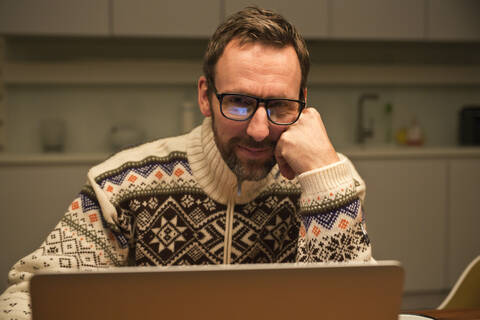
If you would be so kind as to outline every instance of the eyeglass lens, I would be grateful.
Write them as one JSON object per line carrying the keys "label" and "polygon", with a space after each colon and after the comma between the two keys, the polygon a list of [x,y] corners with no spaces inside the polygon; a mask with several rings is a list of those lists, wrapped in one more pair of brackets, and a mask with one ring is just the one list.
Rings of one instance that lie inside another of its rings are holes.
{"label": "eyeglass lens", "polygon": [[[256,109],[257,105],[257,100],[251,97],[240,95],[224,95],[222,103],[222,110],[225,116],[234,120],[245,120],[249,118]],[[287,124],[291,123],[297,119],[301,106],[300,102],[279,99],[277,100],[269,100],[265,107],[270,120],[279,124]]]}

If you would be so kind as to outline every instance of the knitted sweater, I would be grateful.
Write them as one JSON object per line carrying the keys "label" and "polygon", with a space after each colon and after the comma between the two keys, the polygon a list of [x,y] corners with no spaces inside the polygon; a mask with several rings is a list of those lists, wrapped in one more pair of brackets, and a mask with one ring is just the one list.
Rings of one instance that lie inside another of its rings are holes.
{"label": "knitted sweater", "polygon": [[82,270],[93,270],[115,266],[135,265],[139,266],[162,265],[262,263],[278,262],[371,261],[371,251],[362,216],[361,205],[365,191],[365,185],[347,158],[339,154],[341,161],[329,166],[308,172],[291,181],[281,177],[277,165],[262,181],[245,181],[239,187],[235,176],[222,159],[214,141],[210,118],[206,118],[203,124],[186,135],[159,140],[120,152],[89,171],[87,183],[56,227],[38,249],[15,264],[9,274],[10,287],[0,296],[0,319],[30,319],[28,281],[37,270],[51,270],[60,272]]}

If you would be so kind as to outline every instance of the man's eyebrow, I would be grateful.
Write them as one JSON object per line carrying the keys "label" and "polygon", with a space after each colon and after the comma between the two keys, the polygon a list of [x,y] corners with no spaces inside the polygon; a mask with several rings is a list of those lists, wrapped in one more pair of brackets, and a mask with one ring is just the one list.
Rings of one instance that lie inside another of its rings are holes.
{"label": "man's eyebrow", "polygon": [[267,100],[274,99],[297,99],[296,97],[292,98],[288,98],[287,95],[278,96],[278,95],[265,96],[265,97],[260,96],[253,94],[250,93],[243,90],[237,90],[233,89],[235,90],[226,90],[218,93],[222,93],[235,94],[244,95],[252,97],[254,97],[262,99],[269,99]]}

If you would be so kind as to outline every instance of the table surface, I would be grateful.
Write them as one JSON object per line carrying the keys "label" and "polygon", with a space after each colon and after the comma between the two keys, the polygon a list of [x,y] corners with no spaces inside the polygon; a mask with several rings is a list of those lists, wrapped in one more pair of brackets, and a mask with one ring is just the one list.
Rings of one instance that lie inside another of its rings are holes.
{"label": "table surface", "polygon": [[451,310],[422,310],[411,312],[407,312],[409,313],[423,315],[431,317],[438,320],[476,320],[480,319],[480,309],[462,309],[460,310],[456,309]]}

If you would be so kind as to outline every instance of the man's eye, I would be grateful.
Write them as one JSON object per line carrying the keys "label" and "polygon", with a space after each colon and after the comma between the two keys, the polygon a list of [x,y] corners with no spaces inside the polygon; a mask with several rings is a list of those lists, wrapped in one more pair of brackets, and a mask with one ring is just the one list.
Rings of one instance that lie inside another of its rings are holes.
{"label": "man's eye", "polygon": [[289,106],[289,101],[277,100],[273,100],[269,102],[268,106],[271,108],[288,108]]}
{"label": "man's eye", "polygon": [[240,107],[231,106],[227,111],[230,114],[236,116],[248,116],[249,112],[248,108]]}
{"label": "man's eye", "polygon": [[286,112],[296,112],[299,108],[300,106],[298,102],[286,100],[273,100],[268,104],[268,108],[274,110],[278,110],[279,113],[281,111]]}

